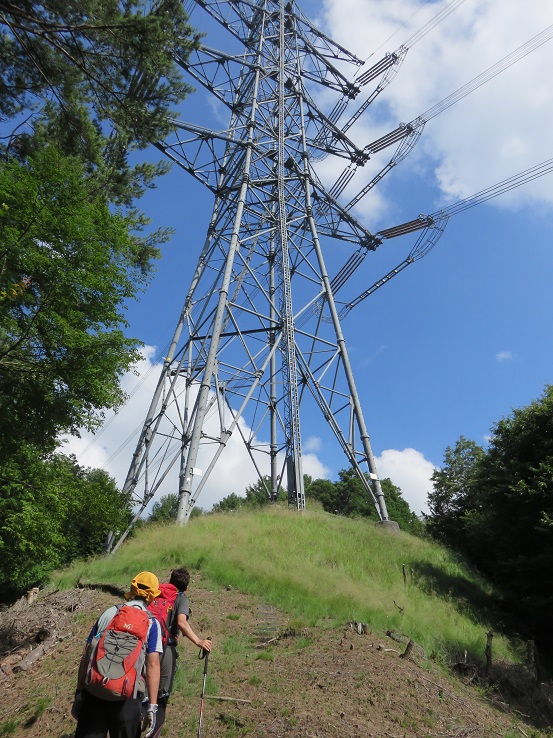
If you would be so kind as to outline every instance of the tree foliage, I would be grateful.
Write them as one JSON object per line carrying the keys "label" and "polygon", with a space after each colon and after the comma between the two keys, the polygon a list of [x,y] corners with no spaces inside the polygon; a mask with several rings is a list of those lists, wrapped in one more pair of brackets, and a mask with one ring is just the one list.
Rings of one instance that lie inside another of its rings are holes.
{"label": "tree foliage", "polygon": [[2,529],[0,579],[5,587],[15,589],[38,583],[54,567],[74,557],[100,551],[105,531],[127,525],[128,503],[119,496],[113,482],[100,471],[83,470],[54,451],[62,433],[95,428],[106,409],[118,408],[124,398],[119,380],[139,356],[139,341],[126,335],[125,309],[129,301],[137,298],[152,274],[153,264],[170,231],[151,231],[149,220],[136,203],[169,165],[146,160],[141,150],[169,132],[177,105],[190,90],[181,77],[179,64],[198,43],[179,0],[50,0],[42,2],[0,0],[0,117],[5,135],[0,141],[0,523]]}
{"label": "tree foliage", "polygon": [[544,584],[553,567],[553,387],[549,386],[540,398],[526,407],[516,410],[494,425],[489,448],[478,469],[478,499],[466,515],[466,525],[469,544],[482,567],[513,594],[515,600],[532,601],[540,611],[544,603],[553,608],[553,596]]}
{"label": "tree foliage", "polygon": [[[321,502],[324,510],[331,513],[352,517],[361,516],[377,522],[379,518],[373,501],[354,469],[342,469],[339,473],[339,479],[335,482],[324,479],[314,480],[309,487],[309,496]],[[423,534],[424,528],[422,523],[411,510],[406,500],[402,497],[400,488],[393,484],[390,478],[385,478],[381,482],[390,519],[396,521],[401,529],[419,535]]]}
{"label": "tree foliage", "polygon": [[[171,109],[188,93],[175,58],[185,59],[196,43],[179,0],[111,2],[100,1],[0,2],[0,113],[4,121],[18,116],[13,132],[2,145],[0,167],[0,367],[0,413],[10,430],[2,429],[0,447],[17,448],[18,442],[35,443],[40,450],[52,450],[57,434],[97,425],[105,408],[117,408],[123,399],[118,379],[139,358],[138,341],[125,337],[124,305],[144,288],[161,244],[167,240],[169,231],[146,232],[149,220],[134,203],[168,166],[141,161],[131,153],[168,132]],[[24,126],[18,119],[28,112]]]}
{"label": "tree foliage", "polygon": [[[339,479],[335,482],[325,479],[313,479],[308,475],[304,475],[304,483],[307,505],[310,499],[320,502],[324,510],[329,513],[351,517],[364,517],[376,521],[380,520],[372,499],[354,470],[348,469],[339,471]],[[385,496],[390,518],[398,523],[401,529],[419,535],[423,533],[424,525],[410,509],[408,504],[401,495],[401,490],[388,479],[384,479],[381,483]],[[232,493],[213,506],[213,512],[227,512],[237,510],[243,507],[260,507],[270,503],[268,492],[270,488],[270,477],[265,477],[247,488],[244,497]],[[287,503],[287,493],[283,488],[279,488],[277,503]]]}
{"label": "tree foliage", "polygon": [[13,448],[22,442],[31,442],[40,447],[54,443],[58,432],[74,432],[81,426],[94,427],[96,408],[118,407],[123,396],[119,388],[119,377],[139,358],[138,341],[125,337],[124,301],[133,296],[145,278],[142,267],[142,247],[131,235],[136,225],[133,214],[112,212],[93,179],[84,176],[84,164],[77,159],[63,156],[55,146],[44,146],[36,151],[25,164],[12,160],[0,167],[0,414],[0,448]]}
{"label": "tree foliage", "polygon": [[120,146],[131,142],[142,147],[167,131],[172,107],[185,97],[190,88],[183,82],[174,56],[185,59],[196,41],[180,0],[50,0],[38,3],[33,0],[0,0],[0,20],[4,30],[0,38],[0,114],[4,120],[18,116],[49,99],[64,108],[68,101],[76,96],[92,109],[97,120],[110,126],[106,136]]}
{"label": "tree foliage", "polygon": [[[175,493],[170,493],[162,497],[153,504],[151,512],[146,521],[147,524],[154,523],[174,523],[177,515],[179,496]],[[190,518],[194,518],[203,514],[202,507],[194,506],[191,512]]]}
{"label": "tree foliage", "polygon": [[178,494],[169,494],[162,497],[153,504],[151,513],[147,519],[147,523],[157,523],[174,521],[176,518],[178,506]]}
{"label": "tree foliage", "polygon": [[67,563],[76,557],[82,557],[101,552],[109,530],[122,531],[128,524],[132,515],[127,496],[119,491],[114,481],[104,471],[86,469],[78,465],[74,459],[58,453],[39,458],[33,447],[21,446],[17,457],[13,454],[2,467],[0,473],[0,589],[4,601],[23,592],[27,588],[42,583],[52,570]]}
{"label": "tree foliage", "polygon": [[453,448],[447,447],[444,456],[444,462],[441,468],[435,470],[432,476],[433,490],[428,496],[428,504],[430,512],[427,518],[427,529],[430,535],[443,542],[460,541],[464,534],[465,524],[464,515],[474,506],[477,493],[475,479],[481,462],[485,455],[484,449],[473,441],[461,436]]}
{"label": "tree foliage", "polygon": [[[240,509],[241,507],[256,508],[261,507],[273,503],[270,498],[271,481],[269,476],[265,475],[262,479],[258,479],[254,484],[250,485],[246,488],[244,497],[233,493],[227,496],[213,506],[212,512],[228,512]],[[283,503],[287,501],[287,492],[280,486],[277,495],[276,503]]]}
{"label": "tree foliage", "polygon": [[231,494],[225,497],[220,501],[212,506],[212,512],[229,512],[237,510],[244,504],[244,498],[239,496],[235,493],[231,493]]}
{"label": "tree foliage", "polygon": [[244,504],[251,507],[258,507],[266,505],[272,502],[283,502],[287,500],[287,494],[285,490],[279,486],[276,500],[270,500],[271,484],[270,477],[265,476],[261,479],[259,479],[253,484],[248,486],[245,491],[245,500]]}
{"label": "tree foliage", "polygon": [[[431,498],[431,515],[428,521],[428,530],[450,546],[460,551],[492,579],[500,588],[507,607],[520,616],[523,628],[532,635],[539,634],[542,639],[549,630],[550,615],[553,608],[553,597],[547,584],[553,565],[553,387],[548,386],[541,397],[527,406],[516,410],[493,426],[489,447],[485,451],[462,437],[454,449],[447,449],[442,470],[434,475],[435,490]],[[553,638],[547,646],[553,652]]]}
{"label": "tree foliage", "polygon": [[365,488],[353,468],[339,470],[339,478],[335,483],[327,480],[316,480],[312,485],[312,493],[322,504],[326,512],[347,516],[361,516],[377,520],[378,518],[374,505]]}

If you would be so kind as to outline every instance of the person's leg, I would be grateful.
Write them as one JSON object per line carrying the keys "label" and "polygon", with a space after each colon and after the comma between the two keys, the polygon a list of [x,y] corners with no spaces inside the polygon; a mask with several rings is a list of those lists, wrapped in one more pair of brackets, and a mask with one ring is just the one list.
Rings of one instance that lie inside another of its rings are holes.
{"label": "person's leg", "polygon": [[110,738],[138,738],[140,734],[141,720],[141,700],[138,698],[125,700],[124,702],[117,702],[111,703],[110,730]]}
{"label": "person's leg", "polygon": [[156,716],[156,727],[152,738],[159,738],[164,723],[167,704],[169,698],[172,690],[174,675],[176,668],[176,660],[178,656],[176,646],[172,645],[167,645],[162,658],[160,670],[160,684],[158,700],[158,710]]}
{"label": "person's leg", "polygon": [[92,696],[85,690],[83,693],[83,700],[75,734],[75,738],[106,738],[108,733],[110,714],[109,709],[110,703]]}

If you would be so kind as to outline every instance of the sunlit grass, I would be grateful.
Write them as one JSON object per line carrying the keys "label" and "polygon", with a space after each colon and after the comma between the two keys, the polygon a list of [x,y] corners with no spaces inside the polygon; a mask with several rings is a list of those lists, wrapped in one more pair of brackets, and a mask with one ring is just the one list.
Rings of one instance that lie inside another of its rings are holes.
{"label": "sunlit grass", "polygon": [[[394,631],[408,635],[429,654],[444,659],[465,652],[482,659],[486,630],[495,625],[488,612],[492,597],[492,589],[445,549],[433,543],[402,533],[396,535],[365,520],[353,520],[316,511],[300,514],[277,508],[270,508],[259,511],[202,516],[191,521],[185,527],[147,526],[115,555],[77,563],[54,577],[58,587],[70,587],[78,583],[107,583],[126,587],[139,570],[151,570],[164,577],[172,567],[184,565],[201,573],[214,586],[231,586],[259,597],[263,602],[274,606],[311,625],[336,625],[353,620],[367,623],[373,632]],[[493,650],[497,657],[514,658],[513,652],[506,639],[497,634]]]}

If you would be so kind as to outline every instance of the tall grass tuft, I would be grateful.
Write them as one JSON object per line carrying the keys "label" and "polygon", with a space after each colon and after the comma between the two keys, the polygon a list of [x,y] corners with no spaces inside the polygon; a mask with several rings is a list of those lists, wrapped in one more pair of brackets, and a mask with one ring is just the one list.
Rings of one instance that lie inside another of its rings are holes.
{"label": "tall grass tuft", "polygon": [[[108,583],[126,587],[137,572],[146,569],[165,575],[172,567],[183,565],[198,571],[215,585],[235,587],[312,624],[335,625],[354,620],[367,623],[373,632],[393,631],[407,635],[431,654],[443,659],[455,658],[466,651],[474,657],[482,659],[486,629],[498,630],[493,614],[491,587],[452,554],[437,544],[402,533],[395,535],[365,520],[353,520],[313,510],[300,514],[280,508],[269,508],[258,511],[207,515],[193,519],[185,526],[147,526],[115,555],[76,563],[54,576],[55,583],[61,588],[73,586],[77,583]],[[514,651],[506,638],[498,634],[494,641],[494,653],[499,657],[514,659]]]}

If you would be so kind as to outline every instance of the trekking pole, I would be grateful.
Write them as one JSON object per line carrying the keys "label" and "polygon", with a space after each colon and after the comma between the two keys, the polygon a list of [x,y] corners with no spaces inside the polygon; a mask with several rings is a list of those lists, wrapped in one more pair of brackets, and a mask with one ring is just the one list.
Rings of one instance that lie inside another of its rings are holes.
{"label": "trekking pole", "polygon": [[[198,656],[199,659],[204,659],[203,682],[201,697],[200,711],[197,738],[201,738],[201,733],[205,695],[206,682],[208,663],[209,651],[203,648],[202,648]],[[211,641],[211,638],[206,639]]]}

